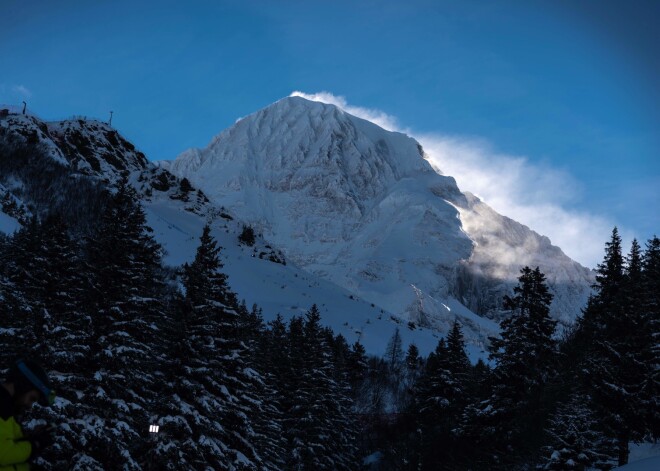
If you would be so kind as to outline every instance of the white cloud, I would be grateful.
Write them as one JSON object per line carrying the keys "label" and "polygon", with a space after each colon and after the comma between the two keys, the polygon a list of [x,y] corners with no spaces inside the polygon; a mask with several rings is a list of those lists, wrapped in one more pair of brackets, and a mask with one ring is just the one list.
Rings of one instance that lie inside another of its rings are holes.
{"label": "white cloud", "polygon": [[614,224],[606,218],[586,211],[570,208],[580,191],[580,184],[567,172],[544,165],[533,163],[524,158],[499,153],[486,143],[468,139],[427,135],[419,135],[418,139],[428,155],[431,163],[445,174],[454,177],[462,190],[472,192],[498,212],[524,224],[541,234],[550,238],[553,244],[561,247],[565,253],[585,266],[594,267],[601,261],[604,254],[604,245]]}
{"label": "white cloud", "polygon": [[[548,237],[570,257],[584,265],[592,268],[602,261],[604,253],[604,244],[608,239],[614,224],[605,217],[582,210],[571,208],[580,192],[582,186],[569,173],[546,164],[534,163],[523,157],[509,155],[498,152],[485,140],[435,134],[417,134],[409,129],[403,129],[394,117],[378,110],[349,105],[344,97],[325,92],[310,94],[296,91],[290,95],[336,105],[351,114],[373,122],[388,130],[408,133],[422,144],[431,164],[444,174],[454,177],[462,191],[472,192],[498,212],[526,225],[537,232]],[[620,227],[625,246],[632,236]]]}

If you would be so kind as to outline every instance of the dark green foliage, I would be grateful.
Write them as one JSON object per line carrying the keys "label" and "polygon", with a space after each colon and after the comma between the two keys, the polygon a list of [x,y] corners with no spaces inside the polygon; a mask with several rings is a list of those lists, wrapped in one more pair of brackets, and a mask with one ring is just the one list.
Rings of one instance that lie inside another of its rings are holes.
{"label": "dark green foliage", "polygon": [[[184,267],[183,279],[185,291],[183,302],[183,315],[179,324],[179,344],[177,362],[182,375],[188,380],[184,388],[173,387],[170,399],[170,415],[164,418],[164,423],[174,424],[179,430],[188,432],[183,441],[190,453],[181,458],[196,470],[204,463],[218,469],[229,469],[242,466],[254,468],[261,462],[254,445],[255,434],[250,424],[251,404],[257,401],[251,395],[257,391],[249,386],[254,382],[258,383],[258,377],[251,378],[246,375],[246,348],[241,338],[240,314],[242,310],[226,283],[226,275],[220,272],[219,248],[210,234],[210,227],[205,225],[194,261]],[[161,454],[157,452],[159,462],[167,463],[170,457],[168,453]],[[179,450],[179,443],[173,442],[172,447]],[[170,447],[162,447],[166,452]]]}
{"label": "dark green foliage", "polygon": [[501,337],[491,339],[490,358],[497,363],[490,380],[490,393],[486,399],[471,404],[466,411],[464,420],[463,433],[479,444],[483,451],[491,456],[491,467],[510,468],[514,463],[528,460],[533,456],[543,439],[539,431],[543,429],[549,413],[548,408],[547,385],[556,375],[556,342],[553,337],[556,322],[549,318],[549,308],[552,298],[545,283],[545,277],[538,267],[534,270],[524,267],[519,278],[519,284],[514,289],[514,297],[505,297],[505,306],[511,310],[511,316],[501,322]]}
{"label": "dark green foliage", "polygon": [[364,381],[368,366],[366,352],[363,345],[357,340],[352,346],[346,362],[346,366],[348,374],[348,380],[354,391],[357,390],[358,386]]}
{"label": "dark green foliage", "polygon": [[654,237],[647,242],[645,251],[642,258],[642,268],[641,285],[642,291],[640,309],[642,318],[641,322],[645,324],[649,334],[645,340],[651,342],[644,356],[644,359],[648,373],[641,390],[642,396],[648,399],[645,408],[646,416],[645,420],[652,437],[657,440],[660,436],[660,368],[656,367],[660,364],[660,241],[659,237]]}
{"label": "dark green foliage", "polygon": [[288,399],[284,404],[285,430],[287,434],[289,453],[287,463],[287,469],[316,470],[347,470],[356,468],[355,447],[355,425],[350,415],[351,401],[347,382],[342,375],[335,374],[331,346],[328,342],[328,336],[320,324],[320,314],[315,304],[307,313],[305,319],[297,318],[292,319],[289,325],[289,355],[291,368],[297,372],[288,385]]}
{"label": "dark green foliage", "polygon": [[183,193],[188,193],[194,190],[194,189],[187,178],[182,178],[180,182],[180,191]]}
{"label": "dark green foliage", "polygon": [[165,192],[171,188],[171,184],[168,177],[168,173],[160,172],[151,182],[151,187],[158,191]]}
{"label": "dark green foliage", "polygon": [[648,277],[644,267],[653,272],[652,251],[653,242],[649,243],[650,252],[643,257],[648,261],[644,262],[638,242],[634,241],[627,259],[623,257],[621,251],[621,240],[615,227],[606,248],[605,260],[599,266],[595,294],[591,297],[580,322],[576,340],[582,347],[582,363],[581,376],[587,392],[592,399],[592,406],[600,420],[600,426],[616,444],[616,453],[619,465],[627,464],[629,443],[640,441],[657,426],[657,352],[657,323],[654,327],[653,297],[658,295],[647,290],[658,281]]}
{"label": "dark green foliage", "polygon": [[419,355],[419,350],[415,344],[411,343],[408,347],[408,351],[406,355],[405,363],[406,367],[406,372],[404,376],[404,384],[406,396],[409,397],[408,402],[412,401],[411,395],[412,396],[422,371],[422,366],[423,364],[422,359]]}
{"label": "dark green foliage", "polygon": [[[465,344],[459,322],[455,321],[446,341],[441,338],[434,352],[429,355],[424,373],[418,382],[415,394],[414,411],[419,428],[409,438],[413,443],[420,440],[418,462],[421,469],[439,469],[443,467],[458,466],[458,458],[455,453],[459,438],[455,431],[458,427],[468,398],[470,374],[472,368],[465,353]],[[441,447],[435,446],[438,442],[447,445]]]}
{"label": "dark green foliage", "polygon": [[544,447],[544,453],[539,466],[545,470],[554,470],[558,471],[571,470],[583,471],[587,469],[608,469],[614,466],[608,453],[611,444],[605,435],[599,430],[598,421],[587,400],[579,391],[574,390],[567,402],[560,405],[550,421],[547,429],[549,437],[550,445]]}
{"label": "dark green foliage", "polygon": [[250,247],[254,245],[256,240],[254,230],[251,226],[244,225],[241,233],[238,237],[239,242]]}
{"label": "dark green foliage", "polygon": [[397,327],[394,332],[387,345],[385,353],[385,359],[388,363],[392,371],[398,373],[401,369],[403,365],[404,355],[401,336],[400,335],[399,328]]}
{"label": "dark green foliage", "polygon": [[81,364],[91,374],[84,389],[85,405],[82,410],[104,411],[100,418],[105,428],[115,431],[112,435],[89,435],[90,430],[82,428],[76,448],[87,442],[88,454],[103,463],[115,460],[130,468],[138,469],[137,459],[141,456],[148,420],[148,409],[156,390],[155,367],[159,362],[158,339],[160,335],[158,324],[164,315],[164,308],[160,300],[164,285],[161,267],[161,248],[155,241],[145,223],[145,216],[133,189],[123,180],[112,197],[102,219],[98,234],[89,243],[87,250],[92,284],[91,297],[88,301],[93,313],[90,352]]}

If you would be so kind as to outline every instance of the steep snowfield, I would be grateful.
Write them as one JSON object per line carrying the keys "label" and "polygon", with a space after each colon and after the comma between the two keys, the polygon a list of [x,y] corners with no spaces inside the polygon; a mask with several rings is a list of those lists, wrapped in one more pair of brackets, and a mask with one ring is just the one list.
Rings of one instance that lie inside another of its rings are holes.
{"label": "steep snowfield", "polygon": [[[351,344],[359,339],[369,353],[380,355],[384,353],[388,341],[398,327],[404,344],[415,343],[425,356],[432,351],[442,335],[434,330],[410,326],[392,313],[332,283],[289,264],[285,265],[259,258],[258,253],[269,251],[269,245],[259,237],[254,248],[237,243],[242,221],[220,217],[203,218],[168,202],[160,201],[146,204],[149,225],[154,229],[154,234],[166,249],[165,263],[176,266],[192,261],[204,223],[210,220],[213,228],[212,233],[222,248],[221,256],[230,285],[249,306],[256,304],[262,309],[266,320],[274,319],[279,312],[286,320],[295,315],[302,315],[315,303],[321,311],[323,323],[333,328],[336,333],[341,333]],[[468,330],[472,322],[480,325],[483,334],[497,332],[496,324],[464,311]],[[485,357],[484,342],[483,336],[466,347],[471,360]],[[457,309],[463,307],[455,301]]]}
{"label": "steep snowfield", "polygon": [[473,196],[461,193],[453,178],[436,173],[424,157],[423,149],[416,141],[400,133],[388,132],[370,122],[352,116],[332,105],[309,101],[300,97],[288,97],[245,118],[215,137],[207,148],[187,150],[174,161],[161,164],[178,176],[188,178],[218,204],[223,204],[286,252],[286,258],[305,270],[337,284],[413,323],[444,331],[454,318],[474,322],[473,338],[483,337],[473,312],[497,319],[502,296],[511,289],[523,264],[538,264],[548,277],[557,301],[553,306],[553,316],[569,323],[585,303],[591,281],[591,273],[564,255],[559,248],[521,224],[501,216]]}

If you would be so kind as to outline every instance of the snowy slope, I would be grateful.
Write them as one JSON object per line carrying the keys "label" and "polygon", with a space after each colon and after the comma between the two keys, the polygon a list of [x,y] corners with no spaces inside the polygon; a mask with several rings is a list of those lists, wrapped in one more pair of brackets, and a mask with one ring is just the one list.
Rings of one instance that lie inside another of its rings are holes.
{"label": "snowy slope", "polygon": [[[435,348],[440,335],[436,331],[407,323],[381,306],[360,298],[348,290],[299,268],[288,259],[286,265],[268,260],[284,258],[274,243],[258,236],[254,248],[238,244],[238,236],[244,224],[233,212],[211,204],[198,189],[182,191],[182,181],[164,169],[144,159],[137,149],[107,124],[96,121],[70,121],[45,123],[33,117],[13,114],[6,119],[0,119],[0,125],[13,136],[19,135],[23,139],[31,139],[48,149],[47,155],[77,178],[99,181],[111,188],[124,173],[142,197],[149,225],[154,229],[154,235],[166,250],[165,263],[175,266],[192,261],[204,224],[210,222],[213,234],[223,248],[222,255],[230,285],[249,306],[255,303],[262,308],[266,320],[273,319],[278,312],[286,318],[305,313],[314,302],[320,307],[324,323],[345,336],[350,343],[360,339],[370,354],[382,354],[395,329],[399,328],[405,345],[414,341],[424,355]],[[30,184],[8,175],[0,175],[0,202],[6,202],[0,209],[0,231],[9,235],[20,227],[19,216],[26,220],[31,214],[29,201],[22,201],[15,196]],[[482,331],[468,348],[471,358],[484,357],[483,347],[487,336],[498,330],[493,322],[478,328]],[[28,164],[37,166],[45,164],[38,159]],[[467,311],[466,316],[477,317]],[[483,321],[476,317],[475,324]]]}
{"label": "snowy slope", "polygon": [[647,458],[637,461],[632,462],[626,465],[619,467],[613,469],[613,471],[658,471],[660,468],[660,456],[654,456],[656,457]]}
{"label": "snowy slope", "polygon": [[[591,273],[563,254],[560,249],[526,227],[500,215],[473,196],[461,193],[453,178],[436,173],[425,159],[423,149],[416,141],[400,133],[388,132],[370,122],[352,116],[333,105],[289,97],[245,118],[215,137],[206,149],[192,149],[163,165],[203,189],[215,203],[224,205],[285,251],[287,258],[305,270],[337,284],[413,323],[443,331],[456,316],[480,319],[471,312],[497,319],[503,294],[510,291],[523,264],[538,264],[546,274],[558,302],[553,305],[552,314],[566,323],[574,319],[585,302],[592,279]],[[469,336],[477,337],[477,321]]]}
{"label": "snowy slope", "polygon": [[[410,326],[392,313],[355,295],[347,290],[290,264],[274,263],[258,256],[262,252],[271,252],[270,245],[260,237],[253,248],[238,243],[238,236],[243,223],[239,220],[212,214],[206,219],[165,202],[153,202],[146,205],[148,222],[158,240],[164,245],[166,252],[165,262],[171,265],[180,265],[193,259],[195,250],[205,222],[211,222],[212,233],[222,248],[221,257],[229,284],[249,306],[256,304],[262,309],[266,320],[274,319],[279,312],[286,320],[295,315],[303,315],[313,304],[317,304],[322,315],[323,323],[344,336],[351,344],[359,339],[370,354],[383,354],[388,341],[398,327],[405,346],[414,342],[425,355],[434,349],[441,335],[434,330]],[[466,325],[470,329],[470,316],[475,317],[474,322],[482,322],[481,336],[475,336],[474,340],[468,347],[468,354],[474,361],[485,356],[486,334],[491,335],[497,332],[497,326],[490,321],[479,318],[468,311]]]}
{"label": "snowy slope", "polygon": [[67,165],[68,163],[61,150],[53,141],[46,123],[41,121],[35,116],[27,114],[11,114],[0,119],[0,132],[13,135],[12,136],[25,142],[40,143],[46,150],[46,154],[55,161],[63,165]]}

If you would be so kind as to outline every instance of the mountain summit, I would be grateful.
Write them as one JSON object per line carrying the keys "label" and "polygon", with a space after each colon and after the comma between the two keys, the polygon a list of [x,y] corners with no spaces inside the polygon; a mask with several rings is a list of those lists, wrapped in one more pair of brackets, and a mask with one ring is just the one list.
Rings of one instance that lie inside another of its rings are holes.
{"label": "mountain summit", "polygon": [[368,121],[352,116],[336,106],[290,96],[238,121],[235,125],[217,135],[205,149],[190,149],[171,162],[162,163],[175,175],[189,179],[214,201],[230,209],[285,252],[287,259],[302,268],[344,287],[364,299],[399,315],[410,324],[446,330],[457,316],[472,331],[483,333],[482,317],[497,319],[501,314],[501,297],[511,289],[522,265],[539,266],[547,277],[555,298],[552,308],[553,317],[570,324],[586,301],[593,280],[591,272],[569,258],[548,239],[499,214],[471,194],[461,192],[453,178],[437,173],[426,159],[421,144],[404,134],[387,131]]}

